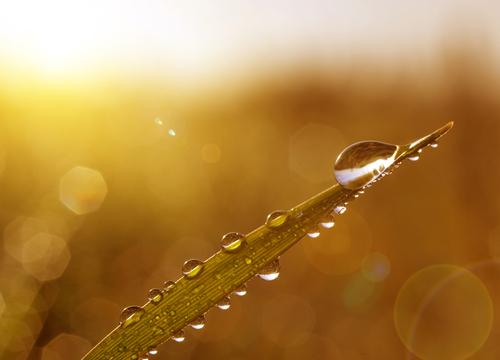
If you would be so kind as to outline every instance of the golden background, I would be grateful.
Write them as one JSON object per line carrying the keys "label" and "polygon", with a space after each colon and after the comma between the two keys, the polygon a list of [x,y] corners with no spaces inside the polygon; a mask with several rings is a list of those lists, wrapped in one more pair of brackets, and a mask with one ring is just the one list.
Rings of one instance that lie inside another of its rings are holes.
{"label": "golden background", "polygon": [[68,4],[57,1],[37,4],[3,5],[0,33],[0,359],[79,359],[117,324],[123,307],[146,303],[147,291],[181,275],[180,267],[188,258],[205,259],[218,250],[222,235],[231,231],[247,232],[262,224],[270,211],[295,205],[334,183],[333,164],[338,154],[350,143],[371,139],[403,144],[454,120],[455,125],[435,149],[426,150],[417,163],[407,163],[347,207],[348,211],[317,239],[306,238],[281,258],[282,273],[276,282],[251,281],[245,298],[234,297],[227,313],[214,308],[208,315],[205,330],[187,330],[186,342],[161,345],[157,359],[486,359],[500,359],[500,199],[495,189],[500,180],[500,86],[499,59],[498,4],[445,2],[415,4],[384,1],[376,7],[364,2],[231,2],[175,4],[169,2]]}

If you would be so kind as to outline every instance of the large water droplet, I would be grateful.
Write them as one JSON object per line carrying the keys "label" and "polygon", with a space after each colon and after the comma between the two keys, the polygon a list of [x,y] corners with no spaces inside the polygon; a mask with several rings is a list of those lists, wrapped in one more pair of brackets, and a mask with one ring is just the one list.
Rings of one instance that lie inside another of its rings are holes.
{"label": "large water droplet", "polygon": [[399,147],[396,145],[373,141],[366,141],[356,143],[344,149],[338,157],[335,163],[334,170],[335,176],[337,180],[344,188],[353,190],[363,187],[375,179],[394,163],[395,157]]}
{"label": "large water droplet", "polygon": [[205,324],[205,317],[202,315],[193,321],[190,325],[193,329],[199,330],[204,328]]}
{"label": "large water droplet", "polygon": [[334,227],[335,223],[334,217],[331,215],[329,215],[321,219],[320,224],[323,228],[328,229],[330,229]]}
{"label": "large water droplet", "polygon": [[271,262],[265,266],[265,267],[260,270],[258,276],[262,279],[268,281],[272,281],[278,278],[279,276],[280,264],[278,259],[276,259]]}
{"label": "large water droplet", "polygon": [[183,330],[181,330],[172,335],[172,339],[177,342],[179,343],[184,341],[185,339],[185,334]]}
{"label": "large water droplet", "polygon": [[266,226],[273,228],[278,227],[284,224],[285,223],[289,216],[289,212],[284,210],[276,210],[268,215],[266,222]]}
{"label": "large water droplet", "polygon": [[176,282],[168,280],[170,281],[165,281],[163,285],[166,292],[168,292],[172,290],[175,286],[175,283]]}
{"label": "large water droplet", "polygon": [[190,279],[196,277],[203,269],[204,263],[201,261],[192,259],[185,262],[182,267],[182,272],[185,277]]}
{"label": "large water droplet", "polygon": [[157,288],[152,288],[154,289],[150,289],[148,295],[150,301],[154,304],[158,304],[163,298],[163,292],[162,290]]}
{"label": "large water droplet", "polygon": [[125,328],[134,324],[138,322],[143,316],[145,312],[145,311],[142,307],[138,306],[130,306],[122,310],[120,317],[120,326],[124,328]]}
{"label": "large water droplet", "polygon": [[230,301],[229,297],[225,297],[219,301],[216,305],[219,309],[224,310],[228,310],[230,307]]}
{"label": "large water droplet", "polygon": [[307,235],[311,238],[318,238],[320,235],[320,230],[316,227],[312,229],[310,229],[307,233]]}
{"label": "large water droplet", "polygon": [[221,246],[224,251],[229,252],[234,252],[240,249],[244,244],[246,240],[245,235],[236,232],[232,232],[223,236],[221,243]]}
{"label": "large water droplet", "polygon": [[246,295],[247,293],[247,288],[246,284],[244,284],[234,290],[234,294],[241,297]]}

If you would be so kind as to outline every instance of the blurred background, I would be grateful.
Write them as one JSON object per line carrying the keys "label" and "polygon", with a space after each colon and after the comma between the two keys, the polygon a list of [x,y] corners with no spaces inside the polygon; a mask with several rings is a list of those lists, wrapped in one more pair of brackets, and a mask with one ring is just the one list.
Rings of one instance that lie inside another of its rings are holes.
{"label": "blurred background", "polygon": [[452,120],[456,125],[435,150],[425,150],[419,162],[407,164],[351,204],[332,230],[324,231],[319,239],[305,239],[282,257],[282,274],[276,282],[251,281],[247,297],[235,299],[229,312],[210,311],[203,331],[188,330],[186,342],[163,344],[157,359],[500,359],[500,199],[495,189],[500,180],[500,69],[500,3],[491,1],[276,1],[42,1],[19,0],[0,3],[0,359],[79,359],[117,324],[122,307],[146,302],[147,290],[179,277],[181,264],[188,258],[205,259],[217,250],[221,235],[230,231],[247,232],[262,224],[271,210],[291,207],[335,183],[332,166],[338,153],[352,142],[371,139],[404,144]]}

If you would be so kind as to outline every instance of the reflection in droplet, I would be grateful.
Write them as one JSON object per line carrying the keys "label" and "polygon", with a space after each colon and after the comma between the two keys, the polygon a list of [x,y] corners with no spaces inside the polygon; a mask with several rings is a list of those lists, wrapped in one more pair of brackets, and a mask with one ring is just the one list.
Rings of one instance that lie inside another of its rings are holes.
{"label": "reflection in droplet", "polygon": [[419,160],[420,156],[417,154],[413,154],[415,155],[408,156],[408,159],[412,161],[415,161]]}
{"label": "reflection in droplet", "polygon": [[307,235],[311,238],[318,238],[320,236],[320,232],[318,228],[316,226],[315,228],[311,229],[307,232]]}
{"label": "reflection in droplet", "polygon": [[195,277],[202,271],[204,264],[202,261],[192,259],[187,261],[183,264],[182,271],[182,272],[185,277],[190,279]]}
{"label": "reflection in droplet", "polygon": [[158,304],[163,298],[163,292],[162,290],[157,288],[152,288],[154,289],[150,289],[148,294],[149,296],[149,300],[154,304]]}
{"label": "reflection in droplet", "polygon": [[323,228],[328,229],[329,229],[333,228],[335,224],[335,220],[333,216],[332,215],[328,215],[321,220],[320,224]]}
{"label": "reflection in droplet", "polygon": [[276,210],[268,215],[266,222],[266,226],[273,228],[278,227],[284,224],[285,223],[289,216],[289,212],[284,210]]}
{"label": "reflection in droplet", "polygon": [[247,288],[246,284],[241,285],[241,286],[234,290],[234,294],[241,297],[246,295],[247,293]]}
{"label": "reflection in droplet", "polygon": [[335,207],[334,211],[335,213],[340,215],[346,212],[347,208],[344,206],[339,206]]}
{"label": "reflection in droplet", "polygon": [[231,232],[223,236],[221,243],[221,246],[224,251],[229,252],[234,252],[240,249],[243,244],[244,244],[246,239],[244,234],[239,233],[235,232]]}
{"label": "reflection in droplet", "polygon": [[149,355],[153,356],[158,354],[158,352],[157,348],[153,347],[151,347],[148,349],[148,353],[147,351],[148,355]]}
{"label": "reflection in droplet", "polygon": [[185,339],[185,334],[183,330],[181,330],[172,335],[172,339],[177,342],[179,343],[184,341]]}
{"label": "reflection in droplet", "polygon": [[174,129],[170,128],[168,131],[168,135],[172,137],[175,137],[176,135],[176,131]]}
{"label": "reflection in droplet", "polygon": [[225,297],[221,299],[216,305],[219,309],[223,310],[227,310],[229,309],[231,305],[229,297]]}
{"label": "reflection in droplet", "polygon": [[438,147],[438,143],[436,141],[435,143],[431,143],[430,146],[432,148],[437,148]]}
{"label": "reflection in droplet", "polygon": [[199,330],[204,328],[205,324],[206,321],[204,316],[203,315],[199,317],[198,318],[191,322],[190,326],[194,329]]}
{"label": "reflection in droplet", "polygon": [[409,278],[400,290],[394,308],[394,319],[398,335],[406,347],[419,358],[432,360],[451,359],[468,359],[483,346],[491,331],[494,314],[492,300],[487,289],[481,280],[467,269],[451,265],[435,265],[420,270]]}
{"label": "reflection in droplet", "polygon": [[172,290],[175,286],[175,282],[173,281],[167,280],[169,281],[165,281],[163,285],[166,292],[168,292]]}
{"label": "reflection in droplet", "polygon": [[278,259],[276,259],[271,262],[265,266],[265,267],[260,270],[258,276],[262,279],[268,281],[272,281],[278,278],[280,273],[279,274],[280,268],[280,264]]}
{"label": "reflection in droplet", "polygon": [[337,158],[334,168],[335,176],[337,180],[344,188],[353,190],[361,188],[374,180],[390,166],[394,163],[395,158],[398,148],[396,145],[373,141],[366,141],[353,144],[346,148]]}
{"label": "reflection in droplet", "polygon": [[144,309],[142,307],[138,306],[130,306],[124,309],[123,308],[120,318],[120,326],[124,328],[125,328],[138,322],[142,318],[145,313]]}

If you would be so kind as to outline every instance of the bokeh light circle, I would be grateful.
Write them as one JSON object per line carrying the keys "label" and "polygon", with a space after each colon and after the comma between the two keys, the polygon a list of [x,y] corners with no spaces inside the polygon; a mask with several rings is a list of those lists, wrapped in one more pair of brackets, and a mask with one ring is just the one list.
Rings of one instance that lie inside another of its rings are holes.
{"label": "bokeh light circle", "polygon": [[368,280],[374,282],[378,282],[382,281],[389,275],[391,267],[389,259],[382,253],[375,252],[367,255],[364,259],[361,266],[361,270],[364,277]]}
{"label": "bokeh light circle", "polygon": [[470,271],[454,265],[435,265],[420,270],[409,278],[400,290],[395,304],[394,313],[395,327],[400,338],[409,351],[424,360],[439,360],[448,359],[453,360],[466,359],[480,349],[488,337],[492,327],[493,315],[493,303],[488,291],[482,281]]}
{"label": "bokeh light circle", "polygon": [[61,276],[65,270],[71,258],[70,252],[64,239],[54,235],[46,233],[39,233],[32,237],[24,244],[22,256],[22,263],[25,271],[40,281],[46,281],[55,279]]}
{"label": "bokeh light circle", "polygon": [[81,215],[93,212],[99,209],[107,194],[107,185],[103,177],[99,171],[81,166],[76,166],[70,170],[61,178],[59,192],[60,196],[60,200],[65,206],[76,214]]}

